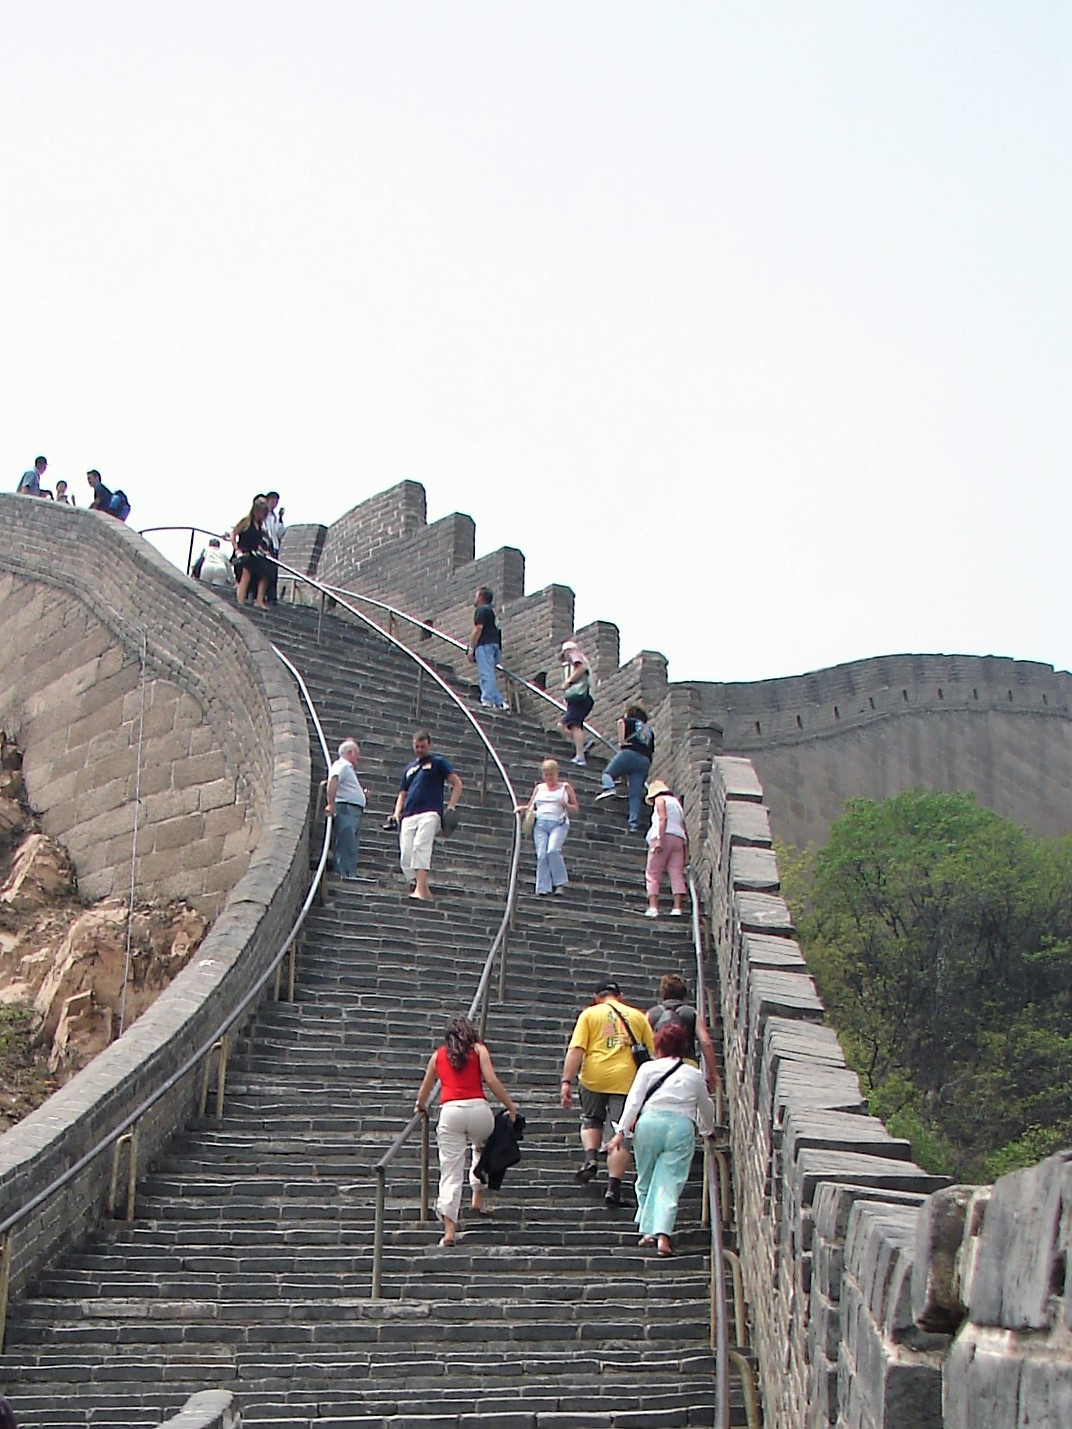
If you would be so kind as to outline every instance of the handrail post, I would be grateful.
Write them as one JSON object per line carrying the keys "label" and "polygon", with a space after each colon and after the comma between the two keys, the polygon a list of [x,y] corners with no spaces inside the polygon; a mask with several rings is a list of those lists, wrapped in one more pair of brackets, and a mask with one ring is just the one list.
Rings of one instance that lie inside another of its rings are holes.
{"label": "handrail post", "polygon": [[417,683],[414,720],[418,723],[421,719],[421,709],[423,689],[423,677],[424,673],[423,666],[418,666]]}
{"label": "handrail post", "polygon": [[430,1134],[429,1119],[426,1114],[422,1119],[421,1162],[421,1178],[420,1221],[425,1222],[431,1219],[429,1206],[430,1196]]}
{"label": "handrail post", "polygon": [[215,1114],[217,1119],[222,1119],[224,1107],[229,1038],[229,1033],[224,1033],[220,1040],[220,1048],[217,1075],[216,1098],[216,1110]]}
{"label": "handrail post", "polygon": [[316,636],[316,641],[317,645],[321,645],[322,628],[325,609],[326,597],[325,591],[321,589],[320,596]]}
{"label": "handrail post", "polygon": [[737,1346],[742,1349],[747,1347],[747,1321],[744,1308],[743,1277],[739,1255],[727,1247],[723,1247],[723,1258],[730,1264],[733,1282],[735,1333]]}
{"label": "handrail post", "polygon": [[0,1354],[4,1348],[6,1328],[6,1318],[8,1302],[10,1281],[11,1251],[11,1235],[9,1234],[0,1239]]}
{"label": "handrail post", "polygon": [[296,939],[290,944],[288,966],[288,1002],[293,1004],[295,1000],[296,988],[296,958],[297,944]]}
{"label": "handrail post", "polygon": [[488,747],[485,744],[484,751],[481,784],[481,795],[480,799],[481,807],[485,807],[487,799],[488,766],[489,758]]}
{"label": "handrail post", "polygon": [[128,1223],[133,1221],[136,1190],[137,1166],[137,1129],[133,1128],[118,1137],[113,1147],[112,1167],[106,1204],[109,1217],[115,1218],[118,1198],[119,1170],[123,1146],[128,1146],[128,1165],[125,1219]]}
{"label": "handrail post", "polygon": [[703,1144],[703,1175],[701,1221],[701,1228],[708,1228],[710,1223],[709,1165],[710,1147],[708,1141],[705,1137]]}
{"label": "handrail post", "polygon": [[189,576],[192,570],[193,558],[193,550],[195,535],[195,530],[191,527],[190,534],[186,572]]}
{"label": "handrail post", "polygon": [[744,1393],[746,1418],[748,1429],[760,1429],[761,1421],[758,1396],[751,1364],[745,1356],[731,1349],[728,1353],[728,1359],[737,1371],[741,1381]]}
{"label": "handrail post", "polygon": [[489,998],[490,982],[490,977],[484,984],[481,1006],[479,1025],[481,1040],[484,1040],[486,1030]]}
{"label": "handrail post", "polygon": [[498,1002],[502,1004],[506,999],[506,961],[508,938],[506,929],[504,929],[499,948]]}
{"label": "handrail post", "polygon": [[371,1299],[376,1300],[381,1299],[384,1219],[386,1192],[386,1169],[377,1165],[375,1169],[377,1180],[375,1210]]}

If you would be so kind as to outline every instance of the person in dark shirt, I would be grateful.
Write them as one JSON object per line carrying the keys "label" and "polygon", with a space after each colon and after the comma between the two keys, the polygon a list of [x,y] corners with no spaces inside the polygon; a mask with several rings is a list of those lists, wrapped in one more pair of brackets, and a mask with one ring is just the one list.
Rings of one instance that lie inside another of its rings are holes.
{"label": "person in dark shirt", "polygon": [[111,490],[103,483],[100,473],[95,469],[91,469],[86,473],[87,480],[93,491],[93,497],[89,509],[109,512],[113,494]]}
{"label": "person in dark shirt", "polygon": [[506,708],[506,703],[497,683],[496,668],[501,658],[501,634],[493,607],[493,590],[482,586],[476,590],[474,597],[474,623],[467,651],[469,661],[476,664],[480,686],[480,702],[485,709],[502,710]]}
{"label": "person in dark shirt", "polygon": [[[431,735],[423,729],[413,736],[414,759],[406,768],[402,777],[391,822],[399,829],[400,860],[403,873],[415,885],[410,896],[423,901],[434,897],[427,885],[435,839],[443,826],[454,813],[462,791],[462,781],[446,758],[431,753]],[[446,811],[444,805],[444,787],[451,789]]]}
{"label": "person in dark shirt", "polygon": [[628,827],[631,832],[639,831],[643,809],[644,789],[650,770],[655,744],[654,732],[649,724],[646,710],[640,704],[631,704],[617,722],[619,751],[608,763],[602,776],[602,790],[596,797],[597,802],[615,797],[615,780],[624,777],[628,783]]}

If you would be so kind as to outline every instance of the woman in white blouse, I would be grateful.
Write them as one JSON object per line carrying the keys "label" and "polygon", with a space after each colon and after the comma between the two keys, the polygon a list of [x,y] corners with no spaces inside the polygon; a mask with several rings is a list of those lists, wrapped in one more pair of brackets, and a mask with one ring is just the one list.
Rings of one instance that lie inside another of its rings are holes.
{"label": "woman in white blouse", "polygon": [[636,1192],[639,1206],[635,1218],[640,1231],[640,1246],[657,1245],[659,1257],[674,1255],[671,1237],[675,1226],[680,1194],[687,1180],[695,1146],[695,1127],[706,1137],[714,1131],[714,1108],[701,1071],[683,1060],[688,1044],[688,1031],[682,1023],[668,1022],[655,1035],[656,1057],[638,1069],[608,1151],[621,1149],[625,1137],[633,1138],[637,1173]]}
{"label": "woman in white blouse", "polygon": [[569,882],[562,849],[569,830],[569,812],[579,812],[577,796],[569,781],[560,779],[558,762],[547,758],[541,765],[542,782],[536,784],[528,803],[516,806],[516,812],[523,814],[534,813],[535,819],[532,830],[536,857],[536,875],[535,890],[538,896],[556,894]]}

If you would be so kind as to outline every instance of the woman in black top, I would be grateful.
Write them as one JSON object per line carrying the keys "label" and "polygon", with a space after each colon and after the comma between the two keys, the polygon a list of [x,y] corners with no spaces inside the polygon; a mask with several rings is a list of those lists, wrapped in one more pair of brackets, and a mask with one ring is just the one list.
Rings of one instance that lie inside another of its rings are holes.
{"label": "woman in black top", "polygon": [[644,790],[650,771],[655,742],[654,732],[649,724],[646,710],[640,704],[631,704],[617,722],[619,752],[608,763],[602,776],[602,790],[596,797],[598,801],[614,797],[616,778],[625,778],[628,782],[628,827],[631,832],[639,831],[643,810]]}
{"label": "woman in black top", "polygon": [[269,509],[267,500],[259,495],[254,501],[249,514],[236,525],[231,536],[231,544],[239,555],[234,564],[239,576],[236,598],[239,606],[244,604],[251,584],[254,585],[256,606],[261,609],[267,609],[266,595],[272,568],[264,553],[270,545],[263,523]]}

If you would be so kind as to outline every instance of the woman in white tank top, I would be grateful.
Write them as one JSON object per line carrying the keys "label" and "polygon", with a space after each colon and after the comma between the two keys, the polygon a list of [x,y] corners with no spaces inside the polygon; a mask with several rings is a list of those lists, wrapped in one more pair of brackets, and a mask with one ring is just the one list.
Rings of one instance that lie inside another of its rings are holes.
{"label": "woman in white tank top", "polygon": [[575,791],[569,781],[560,779],[558,762],[548,758],[541,765],[542,782],[536,784],[527,803],[516,807],[516,812],[536,816],[532,828],[536,859],[536,877],[535,890],[538,896],[556,894],[569,882],[561,848],[569,831],[569,812],[580,812]]}

